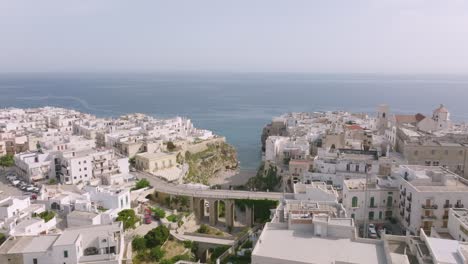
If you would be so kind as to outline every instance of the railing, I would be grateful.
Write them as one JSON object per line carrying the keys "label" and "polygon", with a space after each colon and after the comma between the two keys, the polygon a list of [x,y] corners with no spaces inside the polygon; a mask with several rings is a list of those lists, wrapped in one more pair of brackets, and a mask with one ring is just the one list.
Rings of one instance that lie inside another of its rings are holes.
{"label": "railing", "polygon": [[452,204],[444,204],[444,208],[452,208]]}
{"label": "railing", "polygon": [[404,199],[400,201],[400,205],[404,207],[405,205],[405,200]]}
{"label": "railing", "polygon": [[430,205],[422,204],[422,208],[425,209],[438,209],[438,205],[434,204]]}
{"label": "railing", "polygon": [[407,199],[410,203],[412,200],[412,196],[408,196]]}
{"label": "railing", "polygon": [[410,221],[410,215],[408,215],[405,219],[406,223],[407,221],[409,225]]}
{"label": "railing", "polygon": [[406,196],[406,190],[404,190],[400,193],[404,196]]}
{"label": "railing", "polygon": [[464,208],[464,205],[462,204],[457,203],[457,205],[456,203],[454,207],[457,208]]}
{"label": "railing", "polygon": [[445,220],[449,218],[449,216],[447,215],[443,215],[442,219],[443,218]]}
{"label": "railing", "polygon": [[406,211],[409,212],[411,212],[411,206],[407,206],[409,207],[406,207]]}

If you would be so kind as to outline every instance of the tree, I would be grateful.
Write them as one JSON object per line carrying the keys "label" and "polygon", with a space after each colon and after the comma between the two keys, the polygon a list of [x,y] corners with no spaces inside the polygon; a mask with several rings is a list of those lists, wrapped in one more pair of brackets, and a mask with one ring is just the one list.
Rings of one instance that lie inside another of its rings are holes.
{"label": "tree", "polygon": [[151,248],[162,245],[168,239],[169,235],[169,231],[167,227],[163,225],[162,225],[149,231],[144,237],[146,241],[147,248]]}
{"label": "tree", "polygon": [[167,142],[167,149],[168,151],[172,151],[176,149],[176,145],[171,141]]}
{"label": "tree", "polygon": [[137,235],[132,241],[132,249],[136,251],[142,251],[146,249],[146,240],[142,237]]}
{"label": "tree", "polygon": [[130,159],[129,157],[129,162],[132,167],[135,167],[136,163],[136,158],[135,157],[131,157]]}
{"label": "tree", "polygon": [[162,208],[156,207],[152,208],[151,210],[154,214],[155,217],[159,219],[165,218],[166,213],[165,212]]}
{"label": "tree", "polygon": [[38,216],[46,222],[47,222],[54,218],[55,217],[55,213],[52,211],[45,211],[41,213]]}
{"label": "tree", "polygon": [[136,190],[148,187],[150,186],[150,184],[148,180],[144,178],[141,179],[136,182],[134,189],[133,187],[132,190]]}
{"label": "tree", "polygon": [[7,154],[7,155],[0,157],[0,166],[5,167],[10,167],[14,165],[14,156],[10,154]]}
{"label": "tree", "polygon": [[57,182],[57,180],[53,178],[49,179],[49,180],[48,184],[51,185],[55,185]]}
{"label": "tree", "polygon": [[120,211],[118,214],[117,221],[122,221],[124,225],[124,229],[126,230],[130,228],[133,229],[135,228],[135,225],[139,220],[135,213],[135,211],[131,209],[127,209]]}
{"label": "tree", "polygon": [[160,248],[162,247],[158,246],[156,247],[151,249],[149,255],[151,261],[159,261],[164,257],[165,253],[165,251]]}

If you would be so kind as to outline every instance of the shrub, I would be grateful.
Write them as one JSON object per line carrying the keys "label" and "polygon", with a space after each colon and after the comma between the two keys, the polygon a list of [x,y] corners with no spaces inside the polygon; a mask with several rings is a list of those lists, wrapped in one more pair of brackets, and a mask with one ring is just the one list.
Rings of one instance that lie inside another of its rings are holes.
{"label": "shrub", "polygon": [[178,220],[181,218],[177,215],[173,214],[168,216],[167,215],[166,219],[171,222],[175,223],[179,221]]}
{"label": "shrub", "polygon": [[138,180],[136,183],[134,188],[132,188],[132,190],[136,190],[144,188],[151,186],[150,185],[149,181],[146,179],[145,178]]}
{"label": "shrub", "polygon": [[158,246],[156,247],[151,249],[149,253],[149,259],[152,261],[159,261],[164,257],[165,253],[165,251],[160,248],[162,247]]}
{"label": "shrub", "polygon": [[38,216],[46,222],[48,222],[55,217],[55,213],[52,211],[47,211],[40,213]]}
{"label": "shrub", "polygon": [[142,251],[146,249],[146,240],[142,237],[137,235],[132,241],[132,249],[136,251]]}
{"label": "shrub", "polygon": [[53,185],[57,183],[56,179],[52,178],[53,179],[49,179],[48,183],[49,185]]}
{"label": "shrub", "polygon": [[155,217],[160,219],[165,218],[166,213],[162,208],[156,207],[154,208],[153,208],[150,210],[154,213]]}
{"label": "shrub", "polygon": [[1,157],[0,158],[0,166],[3,167],[10,167],[14,165],[14,156],[10,154],[8,154]]}
{"label": "shrub", "polygon": [[207,225],[203,224],[202,223],[197,231],[199,233],[204,234],[208,234],[209,232],[209,227]]}
{"label": "shrub", "polygon": [[144,237],[146,241],[146,247],[151,248],[162,245],[168,239],[169,235],[169,231],[167,227],[163,225],[162,225],[149,231]]}
{"label": "shrub", "polygon": [[174,151],[172,150],[176,149],[176,145],[171,141],[168,141],[170,142],[167,142],[167,150],[170,151]]}

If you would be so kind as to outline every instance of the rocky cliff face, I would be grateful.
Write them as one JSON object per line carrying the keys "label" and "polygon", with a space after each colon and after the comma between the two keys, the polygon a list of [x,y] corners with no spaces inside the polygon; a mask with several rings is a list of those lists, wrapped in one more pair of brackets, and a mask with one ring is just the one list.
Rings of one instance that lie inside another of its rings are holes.
{"label": "rocky cliff face", "polygon": [[266,125],[263,129],[261,137],[262,146],[262,150],[264,153],[265,149],[265,145],[266,139],[270,136],[286,136],[287,134],[287,128],[285,123],[283,122],[273,122],[271,123]]}
{"label": "rocky cliff face", "polygon": [[216,176],[217,173],[227,170],[232,170],[236,169],[238,165],[237,154],[234,147],[224,142],[217,142],[219,143],[210,144],[206,150],[196,153],[186,152],[185,157],[180,157],[182,162],[186,162],[189,166],[189,171],[184,180],[186,182],[200,183],[208,185],[211,178]]}

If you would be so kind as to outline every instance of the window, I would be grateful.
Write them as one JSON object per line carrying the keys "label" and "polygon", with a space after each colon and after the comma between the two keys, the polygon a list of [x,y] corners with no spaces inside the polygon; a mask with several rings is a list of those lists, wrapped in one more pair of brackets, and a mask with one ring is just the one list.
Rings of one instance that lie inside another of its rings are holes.
{"label": "window", "polygon": [[354,219],[355,218],[355,214],[351,214],[351,218]]}
{"label": "window", "polygon": [[68,258],[68,251],[66,250],[64,250],[64,258]]}
{"label": "window", "polygon": [[355,171],[358,172],[359,172],[359,165],[356,165],[355,167]]}
{"label": "window", "polygon": [[427,166],[431,166],[431,161],[425,161],[425,165]]}
{"label": "window", "polygon": [[382,219],[383,215],[382,211],[379,211],[379,219]]}
{"label": "window", "polygon": [[369,220],[373,220],[374,218],[374,212],[370,211],[372,212],[369,212]]}
{"label": "window", "polygon": [[370,200],[370,207],[374,207],[375,205],[375,201],[374,197],[371,197]]}
{"label": "window", "polygon": [[350,166],[351,168],[350,164],[347,164],[346,169],[348,171],[350,171]]}
{"label": "window", "polygon": [[358,199],[355,195],[352,199],[352,207],[358,207]]}
{"label": "window", "polygon": [[434,150],[431,150],[431,154],[434,155],[435,155],[436,151],[437,150],[432,149]]}
{"label": "window", "polygon": [[439,161],[433,161],[433,166],[439,166]]}
{"label": "window", "polygon": [[38,260],[35,258],[33,258],[33,264],[38,264]]}

